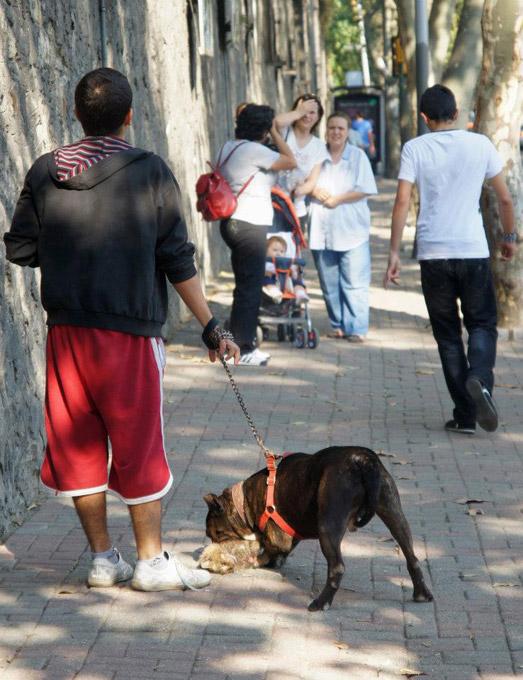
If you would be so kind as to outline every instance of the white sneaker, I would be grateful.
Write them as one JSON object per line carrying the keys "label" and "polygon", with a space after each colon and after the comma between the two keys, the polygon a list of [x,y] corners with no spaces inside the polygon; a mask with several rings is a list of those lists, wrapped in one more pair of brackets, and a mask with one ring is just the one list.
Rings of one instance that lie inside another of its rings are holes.
{"label": "white sneaker", "polygon": [[276,304],[280,304],[282,300],[283,296],[282,292],[277,285],[272,284],[262,287],[262,292],[268,297]]}
{"label": "white sneaker", "polygon": [[182,590],[188,589],[195,590],[208,586],[212,577],[208,571],[201,569],[192,569],[185,566],[172,554],[164,552],[164,559],[157,557],[152,566],[148,561],[142,560],[137,561],[131,585],[133,589],[143,591]]}
{"label": "white sneaker", "polygon": [[260,349],[255,348],[254,350],[240,356],[239,365],[258,366],[262,366],[267,365],[270,355],[259,350]]}
{"label": "white sneaker", "polygon": [[303,290],[297,290],[295,294],[296,300],[299,301],[309,301],[310,299],[307,293]]}
{"label": "white sneaker", "polygon": [[271,354],[265,351],[264,351],[257,348],[256,349],[255,351],[257,351],[259,356],[267,359],[271,358]]}
{"label": "white sneaker", "polygon": [[91,587],[111,587],[117,583],[129,580],[133,574],[133,568],[128,563],[124,561],[117,549],[115,549],[115,553],[118,557],[118,561],[114,563],[105,558],[95,558],[88,573],[87,583]]}
{"label": "white sneaker", "polygon": [[[259,359],[267,363],[271,356],[268,352],[264,352],[258,349],[252,351],[243,355],[241,355],[239,364],[245,363],[241,361],[243,357],[254,355]],[[234,357],[231,357],[225,362],[231,365],[234,365]],[[252,365],[259,365],[251,362],[248,362]],[[263,365],[265,364],[258,364]],[[247,366],[247,362],[246,363]]]}

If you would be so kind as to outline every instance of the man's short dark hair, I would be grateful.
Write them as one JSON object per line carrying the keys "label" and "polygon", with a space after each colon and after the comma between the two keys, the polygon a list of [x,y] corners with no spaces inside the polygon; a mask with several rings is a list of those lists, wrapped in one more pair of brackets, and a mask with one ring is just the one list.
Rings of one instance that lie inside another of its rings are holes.
{"label": "man's short dark hair", "polygon": [[437,121],[441,121],[452,120],[456,114],[457,108],[455,97],[452,91],[447,87],[441,84],[437,84],[425,90],[421,97],[420,104],[420,111],[426,115],[430,120]]}
{"label": "man's short dark hair", "polygon": [[265,105],[247,104],[240,112],[236,121],[235,135],[237,139],[241,139],[259,142],[270,132],[273,122],[275,114],[272,108]]}
{"label": "man's short dark hair", "polygon": [[83,76],[75,89],[75,103],[77,116],[86,134],[95,136],[115,133],[123,124],[125,117],[132,105],[132,90],[126,77],[121,73],[113,69],[104,67],[92,71]]}

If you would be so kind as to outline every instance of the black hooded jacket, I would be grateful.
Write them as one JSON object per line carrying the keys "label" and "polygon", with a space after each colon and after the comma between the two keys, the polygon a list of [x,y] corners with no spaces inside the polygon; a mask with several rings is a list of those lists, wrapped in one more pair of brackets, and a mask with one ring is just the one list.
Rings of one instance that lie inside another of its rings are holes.
{"label": "black hooded jacket", "polygon": [[195,276],[194,247],[187,239],[187,231],[181,209],[180,190],[172,173],[160,157],[140,149],[132,148],[114,154],[68,180],[58,181],[53,153],[39,157],[29,171],[16,207],[10,230],[4,236],[8,260],[22,266],[41,267],[41,301],[47,313],[49,325],[64,324],[113,330],[144,336],[159,336],[167,313],[167,277],[174,285]]}

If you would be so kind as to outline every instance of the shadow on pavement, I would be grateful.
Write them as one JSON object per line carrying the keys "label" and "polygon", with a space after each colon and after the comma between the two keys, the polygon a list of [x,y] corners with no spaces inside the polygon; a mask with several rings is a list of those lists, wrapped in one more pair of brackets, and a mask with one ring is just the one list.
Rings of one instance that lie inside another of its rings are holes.
{"label": "shadow on pavement", "polygon": [[[501,342],[497,373],[497,397],[503,421],[497,433],[464,438],[444,432],[441,426],[451,411],[436,349],[423,312],[414,265],[405,266],[405,288],[385,293],[380,289],[376,264],[370,339],[360,347],[322,338],[317,350],[298,350],[288,343],[266,342],[273,359],[266,368],[238,368],[233,370],[250,412],[267,444],[276,450],[313,452],[330,444],[363,444],[377,451],[397,482],[415,540],[415,548],[436,600],[429,605],[411,602],[411,585],[402,556],[379,520],[343,541],[346,574],[330,611],[310,615],[305,607],[323,585],[327,566],[316,541],[302,542],[281,571],[253,570],[216,578],[206,591],[177,593],[138,593],[125,586],[95,591],[83,586],[89,560],[83,536],[69,501],[48,498],[0,549],[0,668],[2,680],[62,678],[192,680],[397,680],[408,677],[426,677],[436,680],[504,680],[515,677],[523,662],[523,586],[518,568],[522,550],[521,509],[523,488],[521,394],[523,389],[520,345]],[[169,349],[164,388],[166,442],[176,484],[165,502],[164,529],[166,548],[175,548],[187,563],[204,543],[205,492],[217,492],[261,468],[264,462],[220,365],[210,365],[200,345],[198,328],[191,323],[181,328]],[[114,499],[109,502],[113,539],[127,558],[135,554],[126,509]],[[313,272],[309,268],[315,321],[323,335],[328,326]],[[230,299],[230,277],[217,286],[213,312],[224,319]],[[378,230],[390,207],[390,194],[374,202]],[[376,263],[384,262],[385,233],[372,236]]]}

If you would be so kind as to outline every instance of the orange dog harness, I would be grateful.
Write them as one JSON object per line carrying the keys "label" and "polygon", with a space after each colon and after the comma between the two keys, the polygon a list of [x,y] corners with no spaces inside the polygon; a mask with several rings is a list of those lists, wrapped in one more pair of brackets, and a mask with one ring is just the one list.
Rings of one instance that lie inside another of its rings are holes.
{"label": "orange dog harness", "polygon": [[[287,534],[294,538],[300,539],[304,538],[290,526],[278,512],[275,503],[275,488],[277,468],[275,455],[271,455],[266,458],[268,472],[266,502],[265,509],[258,522],[259,531],[264,531],[268,521],[270,519],[281,529]],[[286,452],[283,457],[290,454]]]}
{"label": "orange dog harness", "polygon": [[[288,524],[278,512],[275,503],[275,488],[277,467],[276,464],[276,456],[273,454],[266,456],[266,460],[268,472],[265,509],[258,522],[258,528],[263,533],[266,527],[269,518],[283,531],[290,536],[301,540],[303,537]],[[246,516],[244,506],[243,482],[238,482],[231,488],[233,504],[240,517],[246,526],[249,526]],[[281,457],[283,458],[292,454],[286,451]]]}

